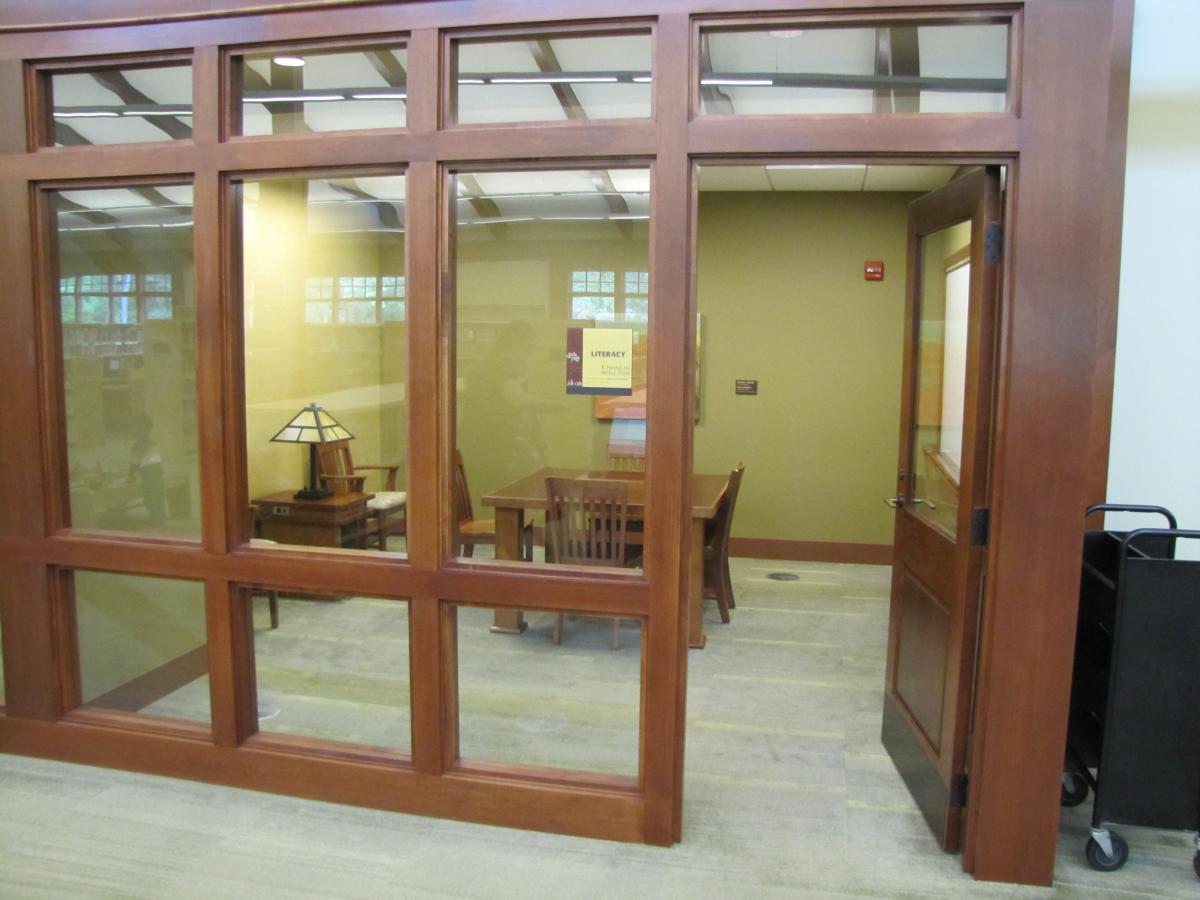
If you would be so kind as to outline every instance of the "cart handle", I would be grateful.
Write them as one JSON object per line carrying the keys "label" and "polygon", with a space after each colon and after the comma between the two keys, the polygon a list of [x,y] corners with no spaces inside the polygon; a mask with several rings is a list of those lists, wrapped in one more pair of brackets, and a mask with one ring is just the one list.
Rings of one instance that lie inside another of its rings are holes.
{"label": "cart handle", "polygon": [[1147,536],[1159,536],[1168,537],[1173,540],[1179,538],[1200,540],[1200,531],[1172,529],[1152,529],[1148,528],[1135,530],[1127,534],[1122,541],[1122,560],[1127,556],[1129,545],[1136,539]]}
{"label": "cart handle", "polygon": [[1177,519],[1166,507],[1145,505],[1098,504],[1086,508],[1085,519],[1096,512],[1127,512],[1160,514],[1166,518],[1172,531],[1177,529]]}

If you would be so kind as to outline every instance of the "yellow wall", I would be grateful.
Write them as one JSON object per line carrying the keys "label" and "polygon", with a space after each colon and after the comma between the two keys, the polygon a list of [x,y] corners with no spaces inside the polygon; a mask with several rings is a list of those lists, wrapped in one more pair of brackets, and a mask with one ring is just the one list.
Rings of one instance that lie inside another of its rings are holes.
{"label": "yellow wall", "polygon": [[[904,306],[908,194],[762,193],[702,193],[699,224],[698,294],[703,323],[701,414],[695,433],[695,470],[724,472],[743,460],[747,467],[734,521],[734,536],[777,540],[891,543],[893,515],[881,499],[894,495],[898,448]],[[862,269],[866,260],[883,260],[886,276],[883,282],[865,282]],[[734,396],[735,379],[758,379],[758,396]]]}
{"label": "yellow wall", "polygon": [[80,571],[74,576],[83,700],[88,702],[205,644],[206,634],[204,593],[202,583]]}
{"label": "yellow wall", "polygon": [[[308,204],[305,181],[271,181],[258,184],[257,200],[246,210],[244,242],[247,451],[251,498],[278,491],[299,489],[307,473],[307,447],[269,441],[307,402],[318,402],[356,437],[350,446],[356,463],[402,464],[399,480],[403,482],[407,459],[405,386],[407,362],[407,324],[316,324],[305,321],[305,279],[320,277],[363,276],[404,275],[404,234],[386,231],[326,232],[321,205]],[[379,480],[370,480],[367,489],[382,489]]]}

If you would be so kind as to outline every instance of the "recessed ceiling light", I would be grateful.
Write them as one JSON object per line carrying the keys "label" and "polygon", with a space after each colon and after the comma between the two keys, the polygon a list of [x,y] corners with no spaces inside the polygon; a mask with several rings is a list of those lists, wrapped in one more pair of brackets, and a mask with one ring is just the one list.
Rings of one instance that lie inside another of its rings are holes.
{"label": "recessed ceiling light", "polygon": [[305,59],[295,56],[277,56],[272,59],[275,64],[286,67],[292,67],[296,68],[305,66]]}

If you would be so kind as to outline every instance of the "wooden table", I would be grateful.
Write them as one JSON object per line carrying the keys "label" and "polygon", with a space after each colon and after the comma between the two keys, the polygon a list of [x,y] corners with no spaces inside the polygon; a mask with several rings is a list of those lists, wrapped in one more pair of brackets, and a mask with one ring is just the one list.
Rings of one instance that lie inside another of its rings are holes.
{"label": "wooden table", "polygon": [[[628,513],[631,518],[643,518],[645,508],[645,474],[640,472],[574,469],[566,468],[545,468],[481,498],[482,504],[495,509],[497,559],[515,560],[520,558],[519,545],[526,510],[544,510],[549,507],[544,483],[547,477],[584,478],[625,481],[629,483]],[[691,479],[692,518],[689,533],[689,647],[704,648],[706,641],[703,626],[703,556],[705,523],[714,517],[728,484],[728,475],[692,474]],[[522,610],[496,609],[492,631],[516,634],[526,629]]]}
{"label": "wooden table", "polygon": [[344,493],[317,500],[294,499],[294,491],[283,491],[252,500],[263,538],[281,543],[339,547],[349,546],[366,547],[368,507],[366,502],[375,495],[368,493]]}

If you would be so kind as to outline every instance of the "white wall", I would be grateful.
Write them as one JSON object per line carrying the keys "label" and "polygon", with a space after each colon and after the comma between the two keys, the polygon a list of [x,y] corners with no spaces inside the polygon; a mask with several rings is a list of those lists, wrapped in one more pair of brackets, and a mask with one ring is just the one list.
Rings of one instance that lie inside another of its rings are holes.
{"label": "white wall", "polygon": [[[1200,53],[1196,52],[1195,37],[1200,31],[1200,3],[1195,0],[1136,0],[1115,383],[1108,494],[1109,502],[1159,504],[1174,510],[1182,527],[1200,530]],[[1129,519],[1113,516],[1109,526],[1129,527]],[[1189,557],[1200,558],[1200,546],[1187,547]]]}

